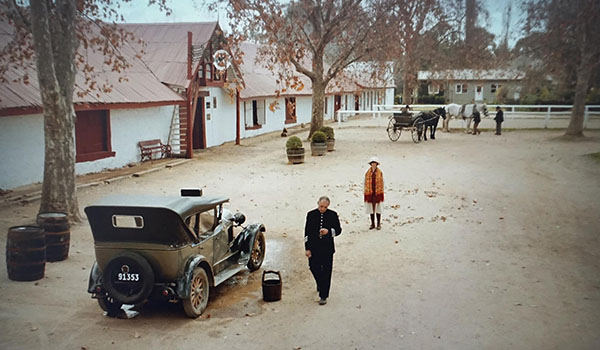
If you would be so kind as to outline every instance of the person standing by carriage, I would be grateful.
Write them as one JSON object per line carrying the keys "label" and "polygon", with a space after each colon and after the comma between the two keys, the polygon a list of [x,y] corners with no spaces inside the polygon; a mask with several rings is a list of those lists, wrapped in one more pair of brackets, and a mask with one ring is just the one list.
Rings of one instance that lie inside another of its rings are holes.
{"label": "person standing by carriage", "polygon": [[[364,200],[367,211],[370,215],[371,224],[370,229],[377,228],[379,231],[381,228],[381,211],[382,203],[384,200],[384,191],[383,172],[378,168],[379,162],[377,157],[373,156],[369,161],[370,166],[365,175],[364,190]],[[375,226],[375,216],[377,219],[377,226]]]}
{"label": "person standing by carriage", "polygon": [[503,111],[500,106],[497,106],[496,109],[496,115],[494,119],[496,122],[496,131],[495,135],[501,135],[501,125],[504,120],[503,113]]}

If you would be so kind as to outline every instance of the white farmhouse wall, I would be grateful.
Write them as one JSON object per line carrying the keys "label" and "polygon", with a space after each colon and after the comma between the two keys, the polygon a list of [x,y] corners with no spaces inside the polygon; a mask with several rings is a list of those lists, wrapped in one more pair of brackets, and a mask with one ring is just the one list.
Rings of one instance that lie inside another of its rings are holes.
{"label": "white farmhouse wall", "polygon": [[326,107],[324,111],[324,119],[333,119],[333,113],[334,103],[334,99],[332,95],[326,95],[325,99],[328,101],[325,103]]}
{"label": "white farmhouse wall", "polygon": [[[278,102],[279,102],[278,106],[273,111],[268,107],[276,100],[273,98],[256,98],[258,104],[265,106],[265,123],[258,129],[246,129],[245,126],[244,116],[242,111],[241,122],[241,138],[247,138],[283,129],[285,118],[285,98],[279,98]],[[243,108],[244,101],[240,101],[241,111]],[[246,100],[246,103],[252,103],[252,100]]]}
{"label": "white farmhouse wall", "polygon": [[126,165],[130,163],[135,163],[140,161],[140,153],[138,142],[148,140],[159,139],[166,144],[168,137],[174,105],[161,107],[133,109],[110,110],[111,138],[112,150],[115,152],[115,156],[88,162],[76,163],[76,174],[84,174],[98,172],[107,169],[118,168]]}
{"label": "white farmhouse wall", "polygon": [[[234,141],[236,136],[236,106],[235,99],[232,99],[223,88],[209,88],[209,96],[205,98],[205,107],[210,101],[210,108],[205,108],[206,133],[206,146],[211,147],[220,145],[226,142]],[[217,105],[215,109],[214,102],[216,97]]]}
{"label": "white farmhouse wall", "polygon": [[[0,188],[8,189],[43,181],[44,149],[43,120],[42,114],[34,115],[7,117],[0,118],[0,161],[2,165],[0,172]],[[168,136],[173,108],[173,106],[166,106],[138,109],[110,110],[111,145],[116,156],[76,164],[76,175],[98,172],[107,169],[117,168],[140,161],[140,152],[137,143],[144,140],[159,139],[166,143]]]}
{"label": "white farmhouse wall", "polygon": [[31,115],[0,117],[0,189],[11,189],[16,187],[42,181],[44,158],[44,138],[43,117],[40,113],[36,115]]}
{"label": "white farmhouse wall", "polygon": [[[285,124],[285,97],[280,97],[279,99],[269,98],[256,98],[259,103],[264,103],[261,101],[265,101],[266,107],[265,123],[259,129],[246,129],[243,114],[241,117],[241,138],[247,138],[264,134],[271,132],[283,130],[284,127],[290,127],[302,124],[310,123],[312,110],[312,96],[296,96],[296,123]],[[272,112],[269,106],[277,100],[278,104],[277,107]],[[252,100],[246,100],[250,104]],[[241,105],[243,105],[243,101],[241,101]]]}
{"label": "white farmhouse wall", "polygon": [[311,122],[312,112],[312,96],[302,96],[300,97],[296,97],[296,107],[297,123],[289,125],[297,125],[302,123],[306,124]]}
{"label": "white farmhouse wall", "polygon": [[387,105],[393,105],[394,103],[394,94],[395,90],[393,87],[389,87],[385,89],[385,100],[384,104]]}

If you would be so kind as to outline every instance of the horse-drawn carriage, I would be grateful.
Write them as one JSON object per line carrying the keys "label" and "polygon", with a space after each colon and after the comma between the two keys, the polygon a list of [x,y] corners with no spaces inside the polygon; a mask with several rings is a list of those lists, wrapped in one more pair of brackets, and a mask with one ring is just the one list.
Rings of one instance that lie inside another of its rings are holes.
{"label": "horse-drawn carriage", "polygon": [[435,131],[440,117],[446,119],[446,114],[444,108],[438,108],[432,111],[420,112],[415,114],[410,112],[408,108],[404,108],[401,113],[395,113],[391,116],[386,130],[391,141],[397,141],[401,134],[402,130],[410,131],[412,139],[414,143],[419,143],[422,139],[427,140],[426,132],[429,127],[431,134],[431,139],[435,139]]}
{"label": "horse-drawn carriage", "polygon": [[413,113],[406,111],[401,112],[403,113],[394,113],[390,118],[387,129],[388,136],[390,140],[394,142],[398,140],[403,130],[410,131],[414,143],[418,143],[420,142],[424,127],[423,119],[420,114],[414,115]]}

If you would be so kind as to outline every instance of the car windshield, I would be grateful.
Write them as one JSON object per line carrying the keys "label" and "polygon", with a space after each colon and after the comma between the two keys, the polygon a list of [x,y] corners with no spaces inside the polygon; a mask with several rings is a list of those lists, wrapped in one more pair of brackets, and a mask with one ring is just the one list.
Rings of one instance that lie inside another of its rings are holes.
{"label": "car windshield", "polygon": [[210,235],[214,228],[216,220],[216,209],[206,211],[202,212],[191,215],[185,219],[185,222],[188,227],[197,237],[202,238]]}

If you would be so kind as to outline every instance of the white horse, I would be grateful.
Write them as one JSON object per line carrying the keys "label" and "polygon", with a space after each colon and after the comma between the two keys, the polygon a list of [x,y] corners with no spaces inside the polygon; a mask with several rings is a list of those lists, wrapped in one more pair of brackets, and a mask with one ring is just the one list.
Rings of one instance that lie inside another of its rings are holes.
{"label": "white horse", "polygon": [[458,104],[452,103],[445,106],[444,107],[446,111],[446,114],[447,118],[443,120],[443,126],[442,130],[446,132],[450,132],[449,126],[449,122],[451,118],[459,119],[457,118],[461,117],[462,119],[462,112],[461,114],[462,108],[463,106]]}
{"label": "white horse", "polygon": [[461,105],[452,103],[445,106],[447,117],[444,121],[443,128],[444,131],[449,131],[449,121],[452,117],[457,119],[459,118],[463,119],[463,127],[465,127],[465,132],[469,132],[472,119],[475,111],[482,113],[488,118],[489,115],[486,103],[480,104],[471,104]]}
{"label": "white horse", "polygon": [[463,119],[465,122],[465,133],[469,133],[472,120],[475,112],[483,113],[484,117],[489,117],[487,106],[484,102],[483,104],[469,104],[465,105],[462,114]]}

